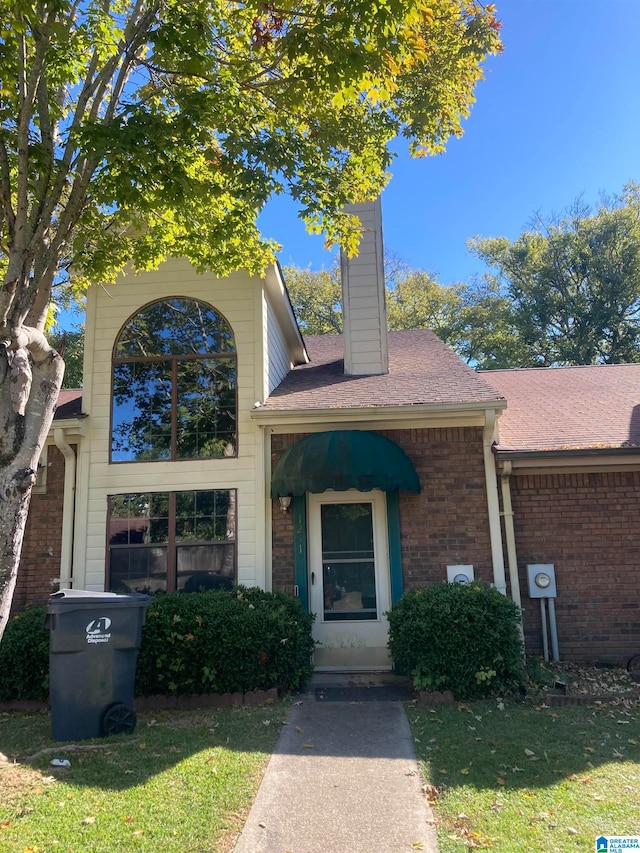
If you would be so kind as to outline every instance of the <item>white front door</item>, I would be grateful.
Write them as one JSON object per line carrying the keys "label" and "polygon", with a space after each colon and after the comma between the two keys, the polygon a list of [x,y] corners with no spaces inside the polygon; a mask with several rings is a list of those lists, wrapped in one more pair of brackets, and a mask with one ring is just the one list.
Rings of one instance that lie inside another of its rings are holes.
{"label": "white front door", "polygon": [[315,616],[313,635],[318,644],[314,656],[315,667],[321,669],[372,670],[391,669],[391,663],[387,649],[388,623],[384,615],[390,608],[390,583],[385,495],[379,491],[363,493],[351,490],[346,492],[327,492],[317,495],[309,495],[309,570],[310,607]]}

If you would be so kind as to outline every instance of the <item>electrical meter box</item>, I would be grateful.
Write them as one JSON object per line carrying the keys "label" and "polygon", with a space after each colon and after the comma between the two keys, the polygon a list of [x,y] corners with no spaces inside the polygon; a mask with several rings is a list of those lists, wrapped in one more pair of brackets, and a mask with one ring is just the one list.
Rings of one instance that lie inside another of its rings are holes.
{"label": "electrical meter box", "polygon": [[529,564],[527,567],[527,572],[529,588],[529,596],[532,598],[553,598],[557,597],[555,570],[554,564]]}
{"label": "electrical meter box", "polygon": [[468,584],[474,580],[474,570],[473,565],[447,565],[447,581],[450,583],[455,583]]}

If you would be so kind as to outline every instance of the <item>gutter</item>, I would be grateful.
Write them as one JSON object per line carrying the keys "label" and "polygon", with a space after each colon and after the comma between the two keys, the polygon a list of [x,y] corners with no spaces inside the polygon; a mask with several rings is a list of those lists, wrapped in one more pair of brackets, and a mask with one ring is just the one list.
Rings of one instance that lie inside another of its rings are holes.
{"label": "gutter", "polygon": [[488,402],[448,403],[435,402],[431,403],[396,405],[368,405],[349,407],[340,406],[313,408],[271,409],[267,407],[255,407],[250,413],[252,419],[263,425],[283,423],[313,422],[345,420],[367,421],[395,417],[445,416],[449,414],[462,416],[470,414],[484,415],[489,404],[496,410],[506,409],[506,401],[497,400]]}
{"label": "gutter", "polygon": [[506,460],[568,459],[577,459],[581,457],[598,457],[609,456],[626,458],[637,456],[640,460],[640,447],[600,447],[553,449],[546,450],[542,449],[526,449],[512,450],[495,446],[494,451],[498,461]]}

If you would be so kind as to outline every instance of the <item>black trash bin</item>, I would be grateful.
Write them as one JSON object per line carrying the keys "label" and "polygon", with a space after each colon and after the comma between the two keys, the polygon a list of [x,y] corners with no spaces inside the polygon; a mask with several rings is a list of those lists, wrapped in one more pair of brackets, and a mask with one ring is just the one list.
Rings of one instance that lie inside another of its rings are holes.
{"label": "black trash bin", "polygon": [[136,723],[133,698],[137,654],[141,639],[141,630],[151,597],[141,594],[122,595],[74,590],[61,590],[51,596],[47,608],[47,623],[50,634],[50,703],[53,739],[58,741],[79,740],[133,731]]}

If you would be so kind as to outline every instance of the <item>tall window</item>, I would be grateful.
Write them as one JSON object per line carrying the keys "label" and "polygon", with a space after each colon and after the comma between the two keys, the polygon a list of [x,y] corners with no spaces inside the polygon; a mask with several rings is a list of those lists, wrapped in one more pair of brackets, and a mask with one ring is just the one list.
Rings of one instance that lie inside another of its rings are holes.
{"label": "tall window", "polygon": [[117,495],[109,497],[108,537],[109,541],[109,590],[116,592],[194,591],[232,586],[236,576],[236,490],[211,490]]}
{"label": "tall window", "polygon": [[152,303],[141,310],[122,328],[114,347],[112,398],[111,462],[215,458],[237,455],[236,413],[237,363],[233,332],[225,318],[208,305],[196,300],[176,297]]}

